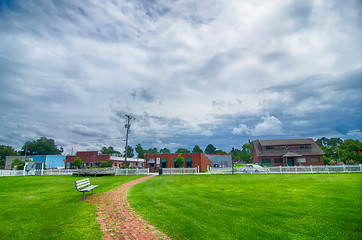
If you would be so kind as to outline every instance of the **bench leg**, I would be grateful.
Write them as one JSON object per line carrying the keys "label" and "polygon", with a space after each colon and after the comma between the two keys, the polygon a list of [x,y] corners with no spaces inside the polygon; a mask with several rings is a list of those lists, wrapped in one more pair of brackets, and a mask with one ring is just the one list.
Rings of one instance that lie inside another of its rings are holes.
{"label": "bench leg", "polygon": [[85,192],[83,192],[83,202],[85,199]]}
{"label": "bench leg", "polygon": [[93,188],[92,190],[92,196],[93,194]]}

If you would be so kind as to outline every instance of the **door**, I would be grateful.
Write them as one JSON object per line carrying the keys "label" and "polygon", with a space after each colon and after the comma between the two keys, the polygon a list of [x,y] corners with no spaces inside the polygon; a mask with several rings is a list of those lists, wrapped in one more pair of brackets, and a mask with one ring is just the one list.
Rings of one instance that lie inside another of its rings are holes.
{"label": "door", "polygon": [[288,157],[287,160],[287,165],[290,166],[294,166],[295,165],[294,162],[294,158],[290,157]]}
{"label": "door", "polygon": [[150,163],[149,165],[149,169],[151,169],[148,171],[153,172],[155,171],[155,168],[154,163]]}

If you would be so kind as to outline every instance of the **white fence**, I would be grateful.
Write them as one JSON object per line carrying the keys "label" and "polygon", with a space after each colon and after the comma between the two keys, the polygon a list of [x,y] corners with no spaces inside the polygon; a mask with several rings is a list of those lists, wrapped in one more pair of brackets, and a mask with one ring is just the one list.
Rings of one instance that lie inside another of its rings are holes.
{"label": "white fence", "polygon": [[162,174],[167,175],[186,174],[198,174],[198,169],[197,167],[195,168],[162,168]]}
{"label": "white fence", "polygon": [[0,177],[9,176],[21,176],[40,175],[72,175],[74,171],[73,169],[54,170],[52,169],[48,170],[44,170],[40,169],[41,170],[33,170],[29,171],[21,170],[0,170]]}
{"label": "white fence", "polygon": [[116,169],[116,171],[115,175],[149,175],[149,169],[147,168],[140,169],[136,168],[137,169]]}
{"label": "white fence", "polygon": [[308,173],[312,174],[317,173],[345,173],[362,172],[362,164],[357,165],[338,165],[308,166],[290,166],[268,167],[264,167],[265,171],[257,172],[248,171],[244,172],[244,169],[239,167],[235,167],[234,170],[230,167],[226,168],[209,168],[208,174],[232,174],[233,171],[236,174],[285,174],[292,173],[296,174],[301,173]]}
{"label": "white fence", "polygon": [[301,173],[312,173],[310,174],[317,173],[345,173],[362,172],[362,164],[358,164],[360,165],[335,165],[313,166],[287,166],[273,167],[269,167],[267,168],[271,171],[267,173],[277,173],[281,174],[288,173],[292,173],[296,174]]}
{"label": "white fence", "polygon": [[[41,170],[33,170],[29,171],[19,170],[0,170],[0,177],[11,176],[22,176],[41,175],[71,175],[77,171],[78,170],[72,169],[68,169],[58,170],[54,169],[46,170],[39,169]],[[115,175],[149,175],[149,169],[115,169]]]}
{"label": "white fence", "polygon": [[[232,174],[234,171],[234,174],[291,174],[307,173],[311,174],[318,173],[345,173],[362,172],[362,164],[357,165],[336,165],[314,166],[290,166],[268,167],[264,168],[270,170],[263,172],[243,172],[243,168],[235,167],[234,170],[230,167],[224,168],[215,168],[209,167],[207,174]],[[0,177],[11,176],[18,176],[41,175],[71,175],[77,170],[73,169],[65,169],[61,170],[34,170],[30,171],[18,170],[0,170]],[[199,174],[198,168],[163,168],[161,172],[165,175],[188,174]],[[115,175],[150,175],[148,167],[143,169],[115,169]]]}

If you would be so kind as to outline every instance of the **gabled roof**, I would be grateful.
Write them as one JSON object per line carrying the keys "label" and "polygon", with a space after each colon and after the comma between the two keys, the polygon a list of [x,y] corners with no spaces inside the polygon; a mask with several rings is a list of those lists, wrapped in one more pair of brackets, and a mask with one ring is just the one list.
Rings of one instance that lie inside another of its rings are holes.
{"label": "gabled roof", "polygon": [[[255,151],[256,155],[260,157],[264,156],[287,157],[305,156],[318,155],[324,155],[323,150],[315,143],[313,139],[308,138],[306,139],[293,139],[277,140],[273,140],[253,141],[253,151]],[[311,146],[308,148],[300,148],[299,145],[306,145]],[[274,145],[274,149],[265,149],[265,147],[270,147]],[[288,147],[282,147],[286,145]]]}

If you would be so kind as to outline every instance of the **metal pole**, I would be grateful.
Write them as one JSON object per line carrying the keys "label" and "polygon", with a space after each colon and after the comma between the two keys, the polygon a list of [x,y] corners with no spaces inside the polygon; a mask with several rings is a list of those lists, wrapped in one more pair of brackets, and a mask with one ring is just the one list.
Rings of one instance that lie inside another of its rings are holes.
{"label": "metal pole", "polygon": [[127,128],[126,133],[126,140],[125,155],[125,164],[127,167],[127,154],[128,150],[127,152],[128,148],[128,136],[130,125],[129,123],[131,118],[133,117],[129,115],[125,115],[127,118],[127,124],[125,126],[126,130]]}

